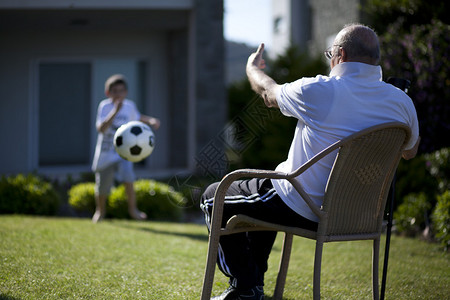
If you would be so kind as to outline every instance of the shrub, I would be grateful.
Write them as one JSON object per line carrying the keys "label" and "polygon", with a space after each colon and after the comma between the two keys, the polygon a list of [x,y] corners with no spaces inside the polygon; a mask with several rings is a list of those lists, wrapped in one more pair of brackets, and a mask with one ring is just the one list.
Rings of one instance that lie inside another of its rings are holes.
{"label": "shrub", "polygon": [[[182,194],[173,190],[173,188],[166,184],[151,180],[139,180],[134,183],[134,185],[136,196],[136,200],[138,208],[147,214],[149,219],[168,220],[178,220],[181,215],[181,208],[184,207],[186,201]],[[125,187],[122,185],[113,190],[110,196],[108,212],[115,218],[128,218],[128,206],[126,198]]]}
{"label": "shrub", "polygon": [[[397,208],[394,216],[398,225],[397,227],[398,231],[409,235],[413,235],[428,225],[424,222],[429,221],[429,217],[436,202],[436,197],[438,189],[438,182],[435,177],[431,176],[427,168],[428,161],[425,155],[420,155],[410,160],[401,160],[397,170],[396,183],[395,189],[396,193],[395,198]],[[426,202],[426,211],[421,213],[420,217],[417,217],[418,209],[417,205],[425,207]],[[418,195],[420,195],[420,201],[417,200]]]}
{"label": "shrub", "polygon": [[[173,190],[173,188],[166,184],[151,180],[139,180],[134,183],[137,204],[138,208],[146,213],[149,219],[168,220],[177,220],[181,215],[181,208],[184,207],[186,200],[181,194]],[[69,192],[69,204],[78,211],[83,211],[93,213],[95,208],[94,183],[82,183],[72,187]],[[107,205],[107,216],[113,218],[129,218],[128,211],[128,204],[124,184],[117,187],[113,188],[109,197]]]}
{"label": "shrub", "polygon": [[427,212],[430,208],[430,204],[427,200],[427,196],[423,193],[418,194],[410,194],[405,197],[404,201],[398,208],[394,213],[395,226],[397,231],[401,233],[405,234],[409,236],[414,236],[421,231],[422,227],[426,220]]}
{"label": "shrub", "polygon": [[380,39],[383,74],[386,78],[391,76],[404,78],[410,80],[412,84],[409,93],[414,102],[418,115],[422,139],[419,150],[422,153],[429,153],[438,149],[450,146],[449,139],[441,138],[447,135],[450,115],[450,106],[447,100],[450,96],[450,82],[448,78],[450,67],[450,28],[448,17],[448,13],[450,6],[450,1],[402,0],[367,0],[362,8],[365,19],[379,34]]}
{"label": "shrub", "polygon": [[396,184],[396,202],[401,204],[406,196],[413,193],[415,194],[424,193],[433,207],[438,189],[438,182],[432,175],[431,177],[426,165],[428,164],[425,155],[419,155],[410,160],[401,160],[397,169]]}
{"label": "shrub", "polygon": [[86,183],[82,183],[75,185],[69,190],[68,194],[69,198],[68,201],[71,207],[73,207],[76,211],[81,212],[88,212],[92,214],[95,212],[95,200],[94,183],[90,182]]}
{"label": "shrub", "polygon": [[0,213],[5,214],[11,213],[18,214],[47,215],[54,215],[59,207],[60,200],[52,185],[38,177],[30,174],[26,176],[22,174],[20,174],[14,177],[2,177],[0,181]]}
{"label": "shrub", "polygon": [[439,191],[442,193],[446,191],[450,190],[450,148],[444,148],[429,154],[425,154],[426,164],[427,168],[431,175],[436,178],[438,185]]}
{"label": "shrub", "polygon": [[446,248],[446,250],[450,249],[450,190],[448,190],[441,195],[437,197],[437,203],[432,215],[433,225],[436,239]]}
{"label": "shrub", "polygon": [[[124,185],[120,185],[113,188],[109,196],[107,206],[107,216],[113,218],[123,219],[128,218],[128,207],[127,198]],[[139,209],[141,209],[138,204]]]}
{"label": "shrub", "polygon": [[386,32],[380,36],[383,74],[387,76],[401,77],[410,80],[412,84],[409,90],[409,95],[413,101],[417,111],[422,139],[418,150],[422,153],[429,153],[450,145],[449,139],[444,138],[448,132],[448,121],[450,117],[450,106],[448,102],[450,95],[450,82],[447,77],[450,69],[450,25],[435,19],[423,24],[417,25],[405,26],[405,19],[399,19],[394,23],[389,25]]}
{"label": "shrub", "polygon": [[435,223],[435,219],[430,216],[435,209],[438,195],[450,189],[450,183],[448,178],[450,177],[450,148],[445,148],[428,154],[420,155],[413,159],[408,161],[402,160],[397,170],[396,197],[398,203],[401,203],[394,215],[398,224],[397,231],[412,235],[419,232],[419,229],[424,228],[428,225],[428,219]]}

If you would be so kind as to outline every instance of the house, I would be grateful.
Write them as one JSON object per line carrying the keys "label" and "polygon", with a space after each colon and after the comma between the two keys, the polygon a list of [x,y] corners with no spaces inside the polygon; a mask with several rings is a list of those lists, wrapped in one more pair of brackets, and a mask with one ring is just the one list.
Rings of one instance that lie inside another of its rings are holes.
{"label": "house", "polygon": [[161,121],[161,127],[156,133],[156,148],[150,157],[136,167],[139,177],[165,177],[182,172],[191,172],[195,170],[199,153],[217,136],[224,126],[227,112],[224,70],[223,0],[53,0],[0,0],[0,87],[2,98],[0,102],[0,175],[34,172],[51,176],[74,175],[90,171],[96,141],[95,120],[98,103],[104,98],[104,82],[111,74],[120,73],[125,75],[129,82],[128,98],[134,100],[142,113],[158,117]]}
{"label": "house", "polygon": [[308,51],[312,54],[316,54],[321,52],[331,45],[336,35],[342,28],[346,24],[356,22],[363,22],[364,18],[362,8],[365,1],[357,0],[341,0],[337,1],[319,0],[272,0],[272,17],[273,27],[272,31],[273,41],[273,46],[270,53],[271,57],[275,57],[284,53],[287,47],[292,44],[297,46],[303,50]]}

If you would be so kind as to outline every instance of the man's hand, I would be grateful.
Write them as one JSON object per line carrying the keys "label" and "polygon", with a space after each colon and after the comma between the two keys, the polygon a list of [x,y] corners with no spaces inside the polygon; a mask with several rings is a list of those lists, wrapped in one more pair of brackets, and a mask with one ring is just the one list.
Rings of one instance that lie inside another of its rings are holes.
{"label": "man's hand", "polygon": [[261,43],[256,52],[251,54],[248,59],[247,66],[248,67],[254,66],[255,67],[259,69],[265,69],[266,66],[265,63],[264,59],[262,58],[264,50],[264,43]]}
{"label": "man's hand", "polygon": [[265,44],[261,43],[256,52],[250,55],[247,62],[246,69],[247,76],[253,90],[262,97],[266,106],[271,107],[279,107],[276,99],[276,92],[279,87],[276,82],[262,71],[266,67],[264,59],[262,57],[264,50],[264,45]]}

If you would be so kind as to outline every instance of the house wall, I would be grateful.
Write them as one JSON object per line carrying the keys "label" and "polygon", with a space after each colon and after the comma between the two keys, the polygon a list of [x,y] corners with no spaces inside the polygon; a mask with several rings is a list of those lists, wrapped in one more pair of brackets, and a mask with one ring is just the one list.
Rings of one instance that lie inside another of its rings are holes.
{"label": "house wall", "polygon": [[312,42],[310,45],[310,49],[311,53],[317,53],[324,50],[332,44],[335,36],[342,28],[345,24],[361,21],[360,8],[361,0],[339,0],[330,2],[326,0],[315,0],[310,2],[312,17]]}
{"label": "house wall", "polygon": [[272,20],[276,26],[273,27],[273,39],[274,45],[270,52],[271,57],[284,54],[285,50],[292,42],[302,49],[307,50],[314,55],[323,51],[332,44],[335,36],[342,28],[346,24],[354,22],[361,22],[361,15],[360,6],[364,5],[364,1],[358,0],[337,0],[333,1],[323,0],[272,0],[273,13],[272,14]]}
{"label": "house wall", "polygon": [[[29,72],[29,65],[27,61],[17,58],[24,50],[12,43],[13,39],[3,36],[3,47],[0,47],[0,80],[2,91],[2,98],[0,101],[0,130],[1,134],[0,153],[0,167],[2,172],[14,170],[22,171],[27,170],[30,157],[28,145],[31,140],[29,132],[30,125],[29,114],[29,110],[31,110],[29,99],[30,82],[27,77],[20,76]],[[11,49],[12,53],[4,53],[7,48]]]}
{"label": "house wall", "polygon": [[113,73],[122,73],[129,78],[129,98],[136,101],[143,113],[161,118],[161,127],[157,132],[157,147],[145,163],[137,165],[138,176],[166,177],[181,171],[195,172],[198,155],[209,142],[217,137],[224,126],[227,112],[224,66],[223,15],[223,0],[180,0],[158,1],[132,0],[129,7],[121,1],[104,2],[95,0],[74,2],[68,1],[55,1],[18,2],[0,0],[0,35],[2,42],[0,49],[0,88],[3,98],[0,102],[0,135],[3,139],[0,149],[0,175],[34,171],[47,174],[73,174],[90,171],[90,161],[79,165],[66,165],[44,166],[39,163],[39,124],[47,120],[40,120],[39,65],[63,62],[87,63],[90,67],[90,93],[89,122],[90,132],[86,134],[77,133],[78,124],[55,124],[55,126],[68,126],[78,139],[89,140],[89,157],[93,156],[96,138],[94,124],[97,105],[104,98],[103,87],[105,79]]}
{"label": "house wall", "polygon": [[272,2],[273,42],[272,50],[270,48],[270,54],[272,58],[274,58],[285,53],[286,49],[291,45],[291,43],[296,45],[302,50],[307,50],[308,42],[311,38],[311,22],[310,18],[311,14],[310,5],[308,0],[277,0]]}
{"label": "house wall", "polygon": [[193,27],[195,28],[195,48],[191,61],[195,66],[195,76],[196,80],[193,87],[195,95],[195,101],[194,110],[189,115],[195,117],[195,124],[191,130],[195,135],[195,152],[191,158],[197,173],[208,176],[212,175],[217,176],[226,171],[226,165],[220,165],[220,162],[224,160],[223,143],[218,142],[220,136],[223,132],[227,118],[227,101],[224,64],[225,58],[225,45],[223,35],[223,1],[197,0]]}
{"label": "house wall", "polygon": [[[142,112],[160,117],[163,124],[168,124],[167,107],[168,102],[167,81],[167,59],[160,59],[166,57],[166,36],[162,33],[153,33],[129,31],[117,32],[74,32],[69,34],[65,32],[51,31],[37,33],[31,32],[17,32],[1,35],[5,45],[0,50],[0,79],[4,98],[1,103],[0,110],[1,118],[0,129],[8,147],[0,147],[1,164],[0,169],[2,173],[38,170],[38,141],[39,108],[38,89],[38,67],[40,62],[89,62],[92,66],[91,131],[91,135],[86,137],[75,137],[91,139],[91,156],[94,150],[96,135],[94,127],[96,110],[99,101],[105,98],[104,91],[104,80],[113,73],[127,73],[127,61],[145,60],[148,66],[147,99],[143,105],[148,110]],[[158,142],[158,146],[151,158],[153,166],[158,169],[167,165],[167,139],[161,138]],[[163,137],[169,135],[168,126],[162,126],[157,135]],[[132,84],[136,82],[131,71],[126,74]],[[129,98],[133,99],[136,92],[131,85]],[[59,126],[79,126],[76,124],[59,124]]]}

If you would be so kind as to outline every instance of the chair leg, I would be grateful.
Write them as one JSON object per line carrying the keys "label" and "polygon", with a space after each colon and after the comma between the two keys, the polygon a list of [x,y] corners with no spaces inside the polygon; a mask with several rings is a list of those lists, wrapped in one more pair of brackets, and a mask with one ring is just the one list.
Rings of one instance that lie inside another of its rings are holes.
{"label": "chair leg", "polygon": [[379,300],[379,261],[380,241],[380,237],[379,237],[374,240],[373,247],[373,254],[372,271],[373,291],[373,299],[375,300]]}
{"label": "chair leg", "polygon": [[218,235],[210,235],[206,266],[201,297],[202,300],[209,300],[211,297],[212,289],[214,278],[215,271],[217,258],[218,255],[219,237]]}
{"label": "chair leg", "polygon": [[291,251],[292,247],[293,235],[288,233],[283,233],[285,234],[284,238],[284,242],[282,250],[282,254],[280,262],[276,285],[273,297],[273,299],[277,300],[281,300],[283,295],[286,278],[289,264]]}
{"label": "chair leg", "polygon": [[320,295],[320,290],[321,264],[323,248],[323,242],[318,240],[316,242],[315,256],[314,267],[313,289],[313,299],[315,300],[319,300],[321,296]]}

